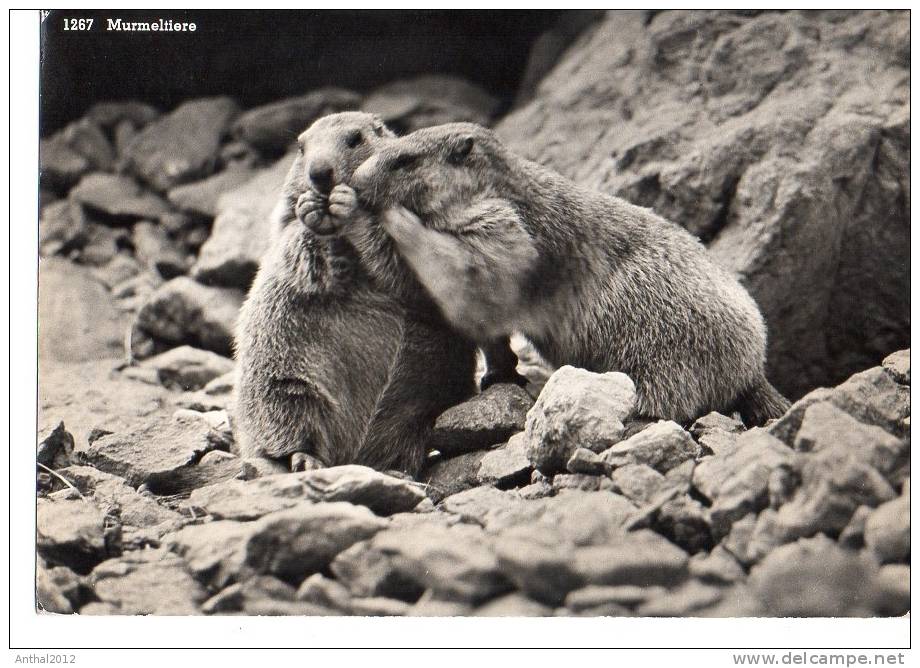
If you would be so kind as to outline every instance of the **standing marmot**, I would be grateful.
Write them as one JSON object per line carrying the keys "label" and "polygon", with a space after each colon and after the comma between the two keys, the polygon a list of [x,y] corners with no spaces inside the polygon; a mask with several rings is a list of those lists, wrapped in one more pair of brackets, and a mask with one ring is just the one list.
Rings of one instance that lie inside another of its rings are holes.
{"label": "standing marmot", "polygon": [[[242,455],[280,458],[302,452],[327,465],[352,463],[416,473],[424,461],[429,431],[440,412],[472,395],[475,369],[475,345],[449,328],[429,298],[406,303],[404,293],[377,285],[367,272],[356,249],[344,238],[323,236],[337,225],[330,215],[338,210],[334,185],[351,174],[388,132],[376,116],[360,113],[341,113],[319,119],[299,139],[301,152],[292,165],[273,217],[273,239],[240,314],[236,344],[238,374],[235,425]],[[414,283],[411,270],[402,270]],[[377,225],[381,238],[391,243]]]}
{"label": "standing marmot", "polygon": [[783,413],[789,404],[764,378],[766,335],[762,316],[752,298],[732,276],[712,262],[702,244],[683,229],[646,210],[618,198],[585,189],[546,168],[512,154],[489,130],[475,125],[457,123],[419,130],[401,139],[390,140],[355,172],[352,184],[363,202],[384,213],[384,227],[450,322],[480,342],[520,330],[555,365],[569,364],[598,372],[621,371],[631,376],[637,385],[640,413],[685,422],[711,410],[739,411],[747,424],[760,424]]}

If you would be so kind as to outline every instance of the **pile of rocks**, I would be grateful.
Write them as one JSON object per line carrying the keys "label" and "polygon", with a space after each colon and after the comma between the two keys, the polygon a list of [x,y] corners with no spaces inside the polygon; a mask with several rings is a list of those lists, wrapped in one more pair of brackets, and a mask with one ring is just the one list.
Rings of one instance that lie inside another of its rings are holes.
{"label": "pile of rocks", "polygon": [[[364,96],[337,88],[326,88],[245,111],[227,97],[192,100],[165,114],[138,102],[97,104],[83,117],[41,142],[40,252],[43,257],[63,256],[77,263],[44,262],[41,283],[78,283],[66,290],[69,309],[91,311],[90,322],[97,317],[96,306],[121,326],[113,301],[132,323],[129,350],[134,359],[148,358],[182,344],[229,357],[235,318],[269,238],[267,224],[291,160],[294,139],[317,118],[337,111],[361,109],[380,114],[394,129],[410,130],[430,124],[461,120],[489,124],[498,110],[497,100],[468,81],[445,76],[429,76],[388,84]],[[123,331],[116,325],[103,338],[102,354],[123,344]],[[202,356],[203,373],[185,387],[195,389],[222,362]],[[106,299],[78,286],[88,281],[102,284],[112,296]],[[163,369],[161,360],[136,375],[154,379]],[[168,383],[187,380],[170,377]]]}
{"label": "pile of rocks", "polygon": [[909,350],[902,351],[834,388],[815,389],[768,427],[747,430],[733,417],[711,413],[686,430],[672,422],[635,419],[635,390],[628,376],[563,367],[554,373],[535,401],[517,386],[497,385],[438,419],[431,462],[418,482],[356,465],[285,474],[268,462],[242,461],[234,455],[225,413],[183,410],[127,433],[95,433],[81,444],[61,425],[40,437],[39,461],[43,464],[38,503],[39,603],[44,610],[88,614],[216,614],[570,616],[902,615],[909,609]]}

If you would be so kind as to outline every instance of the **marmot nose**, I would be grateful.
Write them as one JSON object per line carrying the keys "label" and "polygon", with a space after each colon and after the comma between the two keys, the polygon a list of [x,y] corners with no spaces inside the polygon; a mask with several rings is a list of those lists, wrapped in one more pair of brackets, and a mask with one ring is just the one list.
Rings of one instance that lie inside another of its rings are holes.
{"label": "marmot nose", "polygon": [[328,194],[333,188],[334,173],[332,167],[324,165],[310,167],[309,175],[310,179],[313,184],[321,193]]}

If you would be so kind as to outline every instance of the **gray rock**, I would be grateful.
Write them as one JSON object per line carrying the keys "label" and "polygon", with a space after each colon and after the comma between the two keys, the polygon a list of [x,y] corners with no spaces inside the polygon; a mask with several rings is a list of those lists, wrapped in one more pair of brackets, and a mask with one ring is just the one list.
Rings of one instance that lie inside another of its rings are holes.
{"label": "gray rock", "polygon": [[189,346],[179,346],[168,351],[147,359],[141,363],[141,369],[155,369],[159,381],[165,386],[173,389],[194,390],[202,388],[210,381],[234,370],[234,361],[210,351],[200,349]]}
{"label": "gray rock", "polygon": [[614,490],[638,505],[643,505],[652,502],[665,487],[665,477],[653,468],[644,464],[628,464],[612,470],[611,476],[614,486]]}
{"label": "gray rock", "polygon": [[[657,13],[611,12],[589,29],[558,59],[527,105],[504,117],[496,129],[514,151],[556,170],[585,187],[620,196],[679,223],[708,243],[717,260],[739,275],[765,314],[771,341],[767,377],[792,399],[818,385],[834,383],[908,343],[910,326],[908,273],[909,221],[909,143],[908,17],[904,13],[858,12],[843,17],[825,14],[670,11]],[[808,307],[789,309],[789,294]]]}
{"label": "gray rock", "polygon": [[176,242],[171,239],[163,227],[147,221],[142,221],[134,225],[132,239],[136,256],[140,261],[150,268],[158,272],[163,278],[168,279],[184,274],[190,265],[185,253]]}
{"label": "gray rock", "polygon": [[87,500],[50,501],[39,498],[37,505],[36,524],[36,537],[38,554],[52,565],[64,565],[82,574],[86,573],[96,564],[120,551],[120,527]]}
{"label": "gray rock", "polygon": [[809,407],[815,404],[829,400],[833,394],[833,390],[826,388],[817,388],[804,396],[794,403],[781,418],[767,428],[770,434],[778,438],[790,447],[794,447],[796,436],[800,428],[806,412]]}
{"label": "gray rock", "polygon": [[479,481],[484,484],[491,484],[499,486],[513,485],[518,482],[526,482],[530,477],[531,466],[525,452],[525,443],[523,433],[518,433],[511,437],[507,443],[490,451],[482,457],[477,474]]}
{"label": "gray rock", "polygon": [[191,213],[210,218],[214,218],[217,214],[217,206],[219,198],[224,194],[233,191],[248,181],[255,175],[255,171],[246,165],[234,165],[208,178],[183,185],[170,189],[167,195],[169,201],[178,208]]}
{"label": "gray rock", "polygon": [[476,617],[548,617],[553,615],[553,609],[530,599],[519,593],[510,593],[492,600],[478,607],[472,614]]}
{"label": "gray rock", "polygon": [[422,596],[410,609],[407,616],[412,617],[441,617],[470,616],[473,611],[472,606],[464,602],[446,600],[439,598],[432,592],[426,591]]}
{"label": "gray rock", "polygon": [[447,410],[436,420],[430,446],[448,457],[485,448],[508,440],[513,434],[523,431],[528,411],[534,402],[524,389],[512,384],[496,384],[471,399]]}
{"label": "gray rock", "polygon": [[257,519],[274,512],[290,508],[311,500],[304,485],[296,476],[285,473],[279,474],[273,468],[273,473],[248,481],[232,479],[194,489],[189,497],[182,505],[197,514],[205,514],[217,519],[247,521]]}
{"label": "gray rock", "polygon": [[279,154],[290,148],[297,136],[319,118],[329,114],[358,108],[362,98],[356,93],[340,88],[327,87],[316,90],[302,96],[285,99],[248,110],[240,115],[233,124],[231,131],[234,136],[264,152],[271,154]]}
{"label": "gray rock", "polygon": [[712,548],[713,541],[710,511],[698,501],[687,495],[679,495],[664,502],[658,510],[654,523],[654,528],[660,533],[676,544],[692,554]]}
{"label": "gray rock", "polygon": [[197,580],[205,583],[218,590],[252,576],[254,571],[246,564],[245,544],[252,532],[251,524],[231,521],[214,521],[202,524],[186,526],[163,537],[162,543],[164,547],[182,557],[188,568]]}
{"label": "gray rock", "polygon": [[731,584],[743,580],[746,576],[744,569],[735,557],[719,544],[708,553],[702,552],[693,555],[688,563],[688,570],[690,576],[704,582],[710,582],[718,584]]}
{"label": "gray rock", "polygon": [[586,448],[577,448],[573,453],[566,464],[566,470],[572,473],[597,476],[605,474],[609,468],[605,461],[597,454]]}
{"label": "gray rock", "polygon": [[910,385],[910,348],[898,351],[889,355],[882,361],[882,365],[886,372],[898,383]]}
{"label": "gray rock", "polygon": [[118,311],[105,287],[93,278],[89,270],[57,258],[43,258],[39,264],[38,318],[42,325],[42,334],[39,338],[39,359],[55,363],[115,359],[124,355],[124,336],[131,317]]}
{"label": "gray rock", "polygon": [[139,311],[136,318],[135,329],[147,334],[155,339],[174,345],[186,343],[227,356],[231,355],[235,324],[238,312],[243,302],[244,296],[240,290],[204,286],[186,277],[178,277],[166,283],[154,292]]}
{"label": "gray rock", "polygon": [[792,461],[794,454],[786,445],[762,429],[754,429],[741,436],[738,440],[736,448],[720,455],[703,458],[693,471],[693,486],[706,497],[713,501],[711,512],[713,531],[717,539],[728,534],[732,523],[750,512],[757,512],[769,504],[769,483],[771,472]]}
{"label": "gray rock", "polygon": [[66,429],[62,421],[52,429],[44,429],[39,431],[36,458],[38,463],[53,469],[58,469],[69,466],[74,448],[74,438]]}
{"label": "gray rock", "polygon": [[614,483],[609,479],[602,476],[583,474],[556,474],[552,480],[552,487],[554,491],[571,490],[592,491],[605,490],[614,492],[616,491]]}
{"label": "gray rock", "polygon": [[49,569],[38,563],[36,571],[36,588],[35,592],[36,604],[36,610],[40,612],[48,612],[60,614],[70,614],[74,613],[74,607],[62,588],[52,577],[49,570],[67,571],[75,578],[78,577],[66,568]]}
{"label": "gray rock", "polygon": [[563,602],[570,591],[581,586],[583,579],[574,571],[573,564],[574,551],[571,546],[540,540],[540,534],[529,537],[500,537],[494,545],[500,568],[507,578],[530,597],[546,604],[555,606]]}
{"label": "gray rock", "polygon": [[784,617],[822,617],[867,616],[871,614],[871,605],[875,595],[874,584],[877,567],[864,555],[842,549],[827,537],[822,535],[777,548],[751,571],[749,582],[753,594],[759,601],[764,615]]}
{"label": "gray rock", "polygon": [[216,207],[216,216],[210,236],[201,248],[193,273],[195,278],[206,283],[247,289],[250,285],[262,256],[267,249],[270,236],[270,215],[279,198],[281,189],[294,157],[289,154],[272,165],[256,173],[249,181],[219,196]]}
{"label": "gray rock", "polygon": [[252,480],[271,475],[287,473],[289,469],[281,463],[277,461],[264,458],[245,458],[241,463],[241,468],[238,477],[241,480]]}
{"label": "gray rock", "polygon": [[880,567],[877,578],[877,587],[878,591],[876,605],[876,609],[881,615],[902,616],[910,612],[910,567],[902,564],[890,564]]}
{"label": "gray rock", "polygon": [[510,584],[499,568],[497,557],[480,529],[466,525],[458,525],[450,528],[429,526],[414,529],[390,530],[378,534],[373,541],[374,548],[391,557],[395,567],[406,576],[414,580],[421,586],[451,600],[459,600],[474,603],[486,600],[511,588]]}
{"label": "gray rock", "polygon": [[838,541],[845,548],[856,550],[863,548],[865,545],[865,528],[867,519],[874,510],[867,506],[859,506],[853,513],[848,523],[840,533]]}
{"label": "gray rock", "polygon": [[871,425],[879,426],[895,435],[904,435],[906,430],[902,420],[910,416],[910,397],[909,388],[898,384],[892,378],[882,367],[874,367],[855,374],[834,389],[830,399],[833,404],[859,421]]}
{"label": "gray rock", "polygon": [[478,477],[479,466],[481,461],[488,451],[483,450],[468,453],[445,459],[440,459],[426,468],[419,478],[426,486],[426,492],[433,502],[438,503],[447,497],[480,485]]}
{"label": "gray rock", "polygon": [[411,607],[409,603],[397,599],[382,597],[372,597],[368,598],[355,598],[351,600],[350,610],[351,614],[358,616],[372,617],[391,616],[402,616],[406,615]]}
{"label": "gray rock", "polygon": [[90,224],[80,205],[72,201],[66,199],[50,204],[42,209],[40,216],[38,234],[39,252],[44,257],[58,255],[68,256],[72,254],[78,254],[88,242],[90,233],[88,228]]}
{"label": "gray rock", "polygon": [[165,420],[157,419],[130,433],[103,436],[87,446],[78,448],[77,453],[78,460],[124,478],[134,487],[145,483],[154,484],[174,476],[182,469],[192,466],[207,452],[214,449],[228,449],[229,443],[224,435],[198,420],[183,419]]}
{"label": "gray rock", "polygon": [[622,540],[608,544],[577,548],[572,568],[586,584],[602,585],[671,586],[686,578],[688,557],[686,552],[655,533],[647,530],[642,530],[622,535]]}
{"label": "gray rock", "polygon": [[345,611],[350,609],[352,597],[347,587],[336,580],[327,577],[317,572],[305,579],[300,585],[296,592],[296,599],[302,601],[337,610]]}
{"label": "gray rock", "polygon": [[101,171],[111,171],[114,166],[115,155],[113,147],[100,127],[90,117],[84,117],[66,126],[61,132],[62,137],[69,147],[87,159],[92,168]]}
{"label": "gray rock", "polygon": [[399,478],[381,473],[365,466],[353,465],[346,465],[320,469],[297,474],[296,476],[304,486],[310,498],[324,502],[346,501],[353,504],[362,505],[381,515],[388,515],[412,510],[416,506],[426,497],[423,487],[413,481]]}
{"label": "gray rock", "polygon": [[71,147],[61,132],[42,140],[39,145],[40,177],[41,185],[53,191],[64,192],[92,169],[91,161]]}
{"label": "gray rock", "polygon": [[103,266],[92,271],[93,276],[111,290],[116,287],[135,277],[144,270],[133,256],[125,252],[118,252],[110,261]]}
{"label": "gray rock", "polygon": [[377,549],[369,542],[357,543],[336,556],[330,565],[330,569],[338,581],[346,587],[352,596],[363,598],[381,596],[411,600],[421,595],[423,589],[411,575],[407,575],[395,565],[395,558]]}
{"label": "gray rock", "polygon": [[619,373],[596,374],[565,365],[553,374],[528,414],[526,422],[527,455],[534,466],[547,472],[562,469],[577,447],[585,447],[594,452],[599,452],[619,442],[626,430],[622,422],[634,412],[636,399],[635,388],[629,377]]}
{"label": "gray rock", "polygon": [[140,551],[103,562],[94,569],[89,580],[95,594],[101,602],[114,606],[117,611],[111,614],[136,615],[198,615],[198,606],[206,597],[206,592],[189,572],[182,559],[165,551]]}
{"label": "gray rock", "polygon": [[125,101],[123,102],[102,102],[94,104],[87,112],[86,116],[100,127],[111,130],[118,126],[121,122],[128,121],[133,127],[140,128],[155,120],[159,117],[159,112],[149,105],[134,101]]}
{"label": "gray rock", "polygon": [[885,563],[906,561],[910,553],[910,500],[909,495],[902,495],[897,498],[882,504],[868,516],[865,523],[864,538],[866,546],[879,562]]}
{"label": "gray rock", "polygon": [[711,607],[721,601],[724,591],[723,587],[709,585],[692,580],[668,592],[652,597],[637,608],[637,613],[644,617],[663,617],[694,616],[702,609]]}
{"label": "gray rock", "polygon": [[881,428],[864,424],[828,402],[820,402],[808,408],[795,440],[795,449],[802,452],[819,452],[827,450],[847,451],[862,462],[886,474],[895,470],[907,453],[908,445]]}
{"label": "gray rock", "polygon": [[663,595],[668,591],[664,588],[657,586],[646,586],[624,585],[615,586],[595,585],[589,585],[568,593],[565,600],[565,607],[577,613],[602,609],[606,606],[611,605],[632,608],[651,598]]}
{"label": "gray rock", "polygon": [[139,184],[129,177],[120,175],[101,173],[90,173],[83,177],[80,181],[69,193],[70,198],[92,211],[101,213],[115,218],[128,220],[155,219],[169,211],[169,206],[162,198],[141,188]]}
{"label": "gray rock", "polygon": [[651,425],[624,441],[616,444],[601,453],[601,457],[613,468],[630,464],[644,464],[664,473],[687,460],[697,458],[701,453],[698,445],[686,431],[672,421],[660,421]]}
{"label": "gray rock", "polygon": [[697,419],[692,425],[689,430],[692,436],[698,439],[711,430],[719,430],[731,433],[742,433],[745,429],[744,424],[740,421],[714,411]]}
{"label": "gray rock", "polygon": [[123,156],[127,167],[132,173],[162,192],[182,183],[206,176],[213,171],[219,151],[220,139],[238,113],[238,107],[230,98],[216,97],[187,102],[148,125],[131,140],[125,148]]}
{"label": "gray rock", "polygon": [[374,90],[364,99],[362,110],[379,115],[392,128],[402,133],[410,132],[420,128],[451,122],[471,122],[487,126],[498,109],[498,101],[478,86],[460,78],[443,75],[426,75],[414,79],[392,82]]}

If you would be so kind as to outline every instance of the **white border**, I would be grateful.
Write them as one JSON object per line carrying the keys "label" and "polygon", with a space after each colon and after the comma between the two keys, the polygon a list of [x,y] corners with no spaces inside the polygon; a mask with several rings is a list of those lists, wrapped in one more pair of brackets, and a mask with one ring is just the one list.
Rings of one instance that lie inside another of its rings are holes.
{"label": "white border", "polygon": [[[726,620],[542,619],[537,620],[288,618],[122,618],[62,617],[36,614],[33,607],[34,529],[34,454],[36,381],[35,288],[37,245],[35,222],[37,218],[38,19],[35,10],[9,15],[11,67],[10,197],[10,276],[15,276],[16,294],[10,293],[9,322],[16,323],[10,343],[10,415],[17,417],[10,421],[10,503],[15,511],[10,528],[14,552],[9,563],[10,644],[19,647],[195,647],[206,646],[255,647],[303,646],[363,647],[640,646],[656,648],[722,646],[749,647],[904,647],[909,637],[909,620],[797,620],[751,619]],[[661,650],[653,653],[639,651],[615,658],[645,663],[654,659],[688,665],[732,665],[731,652],[718,650],[691,652]],[[90,661],[90,665],[160,665],[165,657],[158,653],[77,651],[79,662]],[[251,662],[252,654],[237,652],[184,653],[186,660]],[[527,664],[558,663],[556,654],[525,652],[504,659]],[[44,654],[40,651],[9,652],[11,665],[17,655]],[[394,655],[360,654],[375,662]],[[289,658],[288,652],[270,655],[274,662]],[[192,6],[163,3],[161,7],[188,8]],[[405,657],[424,661],[428,654]],[[729,3],[711,3],[715,8]]]}

